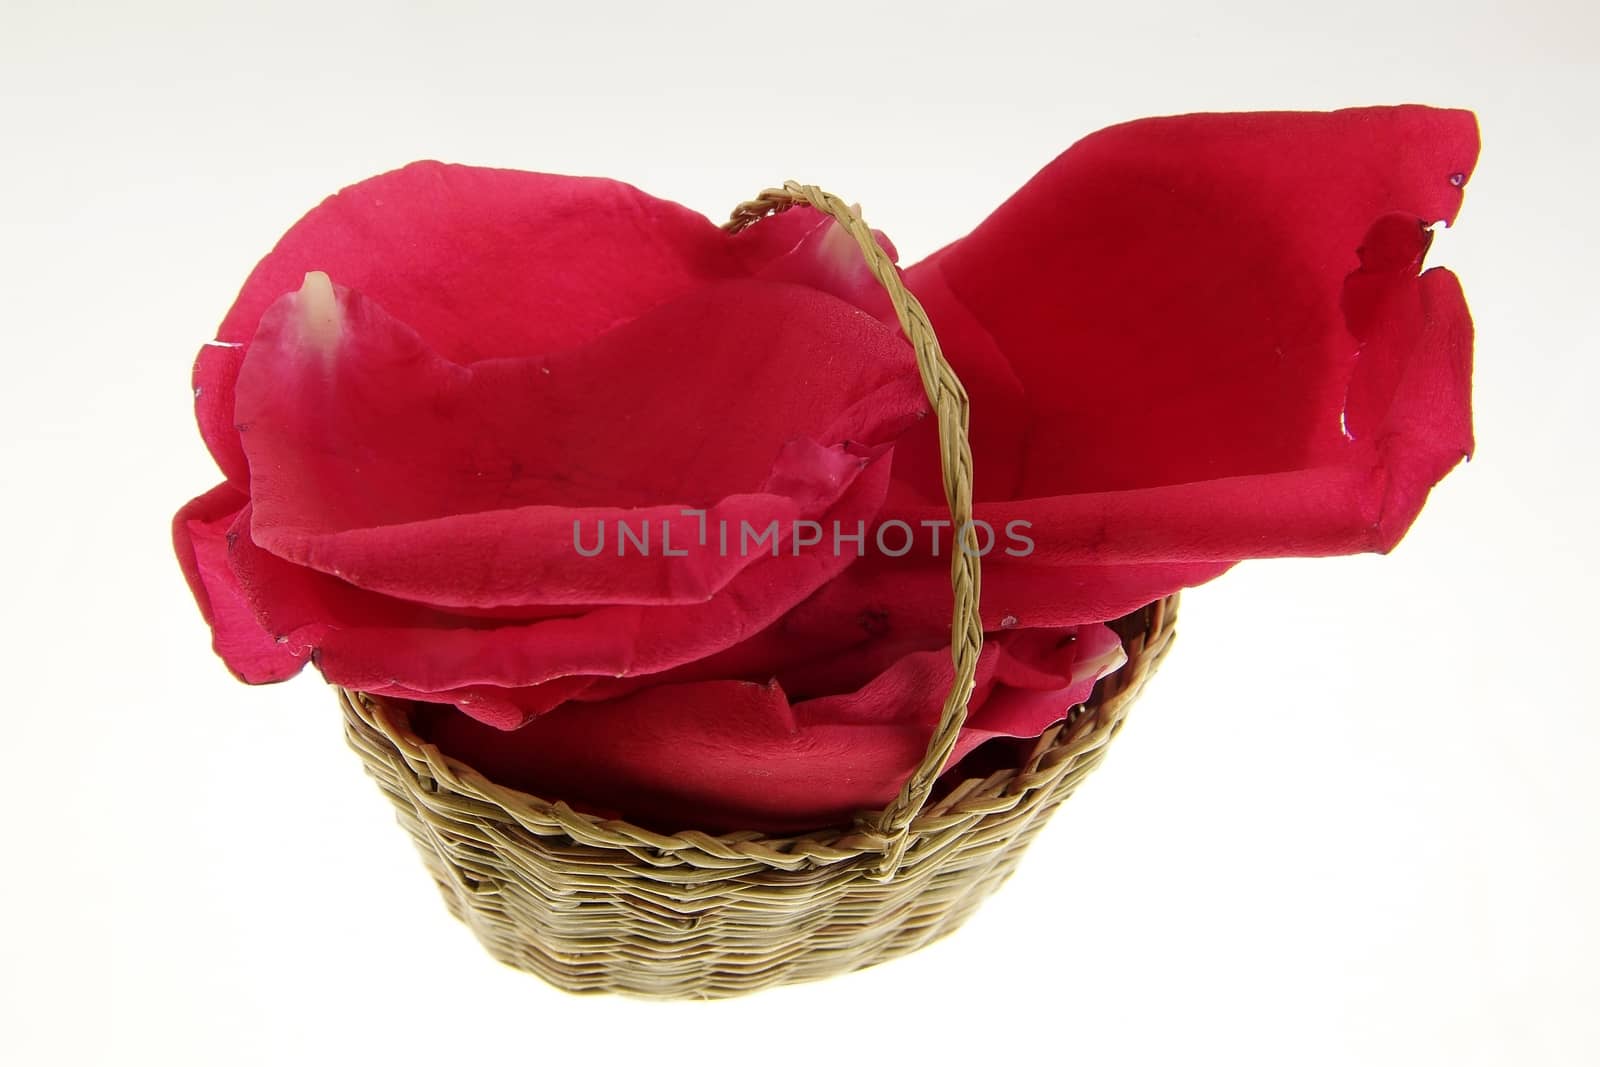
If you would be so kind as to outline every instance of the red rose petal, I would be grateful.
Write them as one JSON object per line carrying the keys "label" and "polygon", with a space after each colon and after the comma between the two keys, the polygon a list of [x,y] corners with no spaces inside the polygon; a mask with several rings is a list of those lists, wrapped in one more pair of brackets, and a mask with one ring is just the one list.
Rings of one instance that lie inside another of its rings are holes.
{"label": "red rose petal", "polygon": [[[880,443],[889,441],[926,410],[907,345],[887,327],[832,297],[794,285],[737,281],[702,287],[579,349],[536,360],[486,360],[465,368],[433,354],[416,335],[357,292],[337,295],[337,337],[324,346],[305,324],[316,294],[286,296],[264,319],[239,378],[238,414],[252,470],[253,538],[263,549],[371,590],[443,607],[490,608],[503,605],[688,604],[709,599],[765,549],[722,548],[720,529],[790,532],[796,519],[815,520],[845,494]],[[613,533],[602,554],[586,559],[578,545],[597,549],[606,526]],[[621,520],[639,537],[629,548],[616,527]],[[661,537],[670,527],[672,555]]]}
{"label": "red rose petal", "polygon": [[[857,692],[790,704],[781,686],[731,680],[655,686],[614,701],[566,705],[510,733],[490,729],[450,709],[423,709],[418,721],[426,737],[494,780],[544,796],[613,812],[665,829],[787,831],[840,823],[857,811],[886,805],[921,758],[953,676],[948,648],[905,656]],[[1087,697],[1097,676],[1116,666],[1117,638],[1103,627],[1085,627],[1075,640],[1061,634],[1001,637],[987,645],[980,661],[979,688],[951,763],[994,736],[1035,736]]]}
{"label": "red rose petal", "polygon": [[[771,238],[758,247],[766,262],[757,262],[754,255],[746,254],[754,278],[799,284],[833,295],[869,312],[890,326],[898,325],[883,285],[876,279],[856,242],[837,220],[808,207],[797,207],[761,220],[737,236],[734,240],[759,239],[763,230],[799,238],[783,254],[771,255],[778,245]],[[894,245],[882,231],[872,230],[877,243],[893,262],[899,257]]]}
{"label": "red rose petal", "polygon": [[[1014,498],[1048,500],[1076,494],[1105,493],[1073,509],[1083,520],[1046,535],[1062,546],[1062,559],[1218,559],[1327,550],[1329,524],[1348,525],[1363,503],[1343,490],[1350,477],[1370,473],[1372,459],[1342,436],[1340,418],[1351,376],[1363,359],[1340,302],[1372,224],[1396,212],[1423,222],[1454,218],[1478,147],[1471,113],[1403,106],[1314,114],[1202,115],[1140,121],[1099,132],[1066,151],[973,232],[907,273],[914,289],[925,279],[933,323],[969,314],[988,330],[1026,390],[1029,435],[1024,474]],[[1113,493],[1187,485],[1173,505]],[[1088,543],[1094,513],[1119,526],[1103,537],[1109,556]],[[1231,505],[1253,491],[1261,499],[1251,522],[1236,521]],[[1124,552],[1120,519],[1136,515],[1145,532]],[[1196,523],[1188,503],[1206,495],[1218,487],[1205,523]],[[985,483],[979,464],[976,488],[982,500],[1007,499]],[[1309,481],[1271,476],[1326,468]],[[1045,504],[1039,518],[1059,522],[1059,508]],[[1235,491],[1228,479],[1264,479]]]}
{"label": "red rose petal", "polygon": [[[1018,388],[973,399],[976,513],[997,530],[1023,520],[1035,547],[1025,561],[992,554],[985,562],[985,625],[1011,616],[1031,625],[1110,617],[1136,607],[1131,595],[1158,596],[1211,577],[1241,558],[1388,550],[1410,524],[1432,484],[1470,450],[1470,319],[1452,278],[1439,272],[1415,273],[1427,243],[1423,223],[1454,219],[1477,154],[1476,122],[1468,112],[1401,106],[1315,114],[1194,115],[1129,123],[1094,134],[1060,156],[972,233],[907,271],[958,373],[984,380],[998,350],[1015,376]],[[946,564],[921,554],[903,561],[868,559],[805,608],[819,620],[884,604],[928,618],[941,597]],[[915,525],[945,516],[927,475],[930,431],[920,427],[898,445],[890,515]],[[1010,436],[997,442],[977,434],[988,409]]]}
{"label": "red rose petal", "polygon": [[276,682],[294,676],[306,661],[261,626],[228,564],[228,533],[238,514],[249,506],[247,498],[230,484],[224,483],[188,503],[174,518],[172,532],[177,557],[202,614],[212,631],[214,650],[232,672],[243,681],[254,684]]}
{"label": "red rose petal", "polygon": [[[741,276],[747,269],[730,247],[727,235],[705,218],[681,205],[657,199],[617,181],[422,162],[354,184],[329,198],[294,225],[253,271],[217,332],[217,341],[241,346],[249,342],[269,304],[298,288],[306,272],[320,270],[400,314],[432,350],[457,364],[502,357],[529,357],[571,347],[707,281]],[[246,485],[247,468],[233,432],[233,384],[243,352],[207,345],[196,360],[197,411],[205,439],[230,480]]]}
{"label": "red rose petal", "polygon": [[[566,696],[570,690],[547,687],[573,676],[611,678],[656,674],[707,657],[754,637],[800,600],[838,574],[853,561],[850,552],[815,551],[757,558],[710,601],[683,605],[622,605],[547,611],[545,617],[524,621],[458,615],[359,589],[339,579],[276,558],[245,536],[235,537],[230,559],[257,615],[292,648],[314,656],[328,681],[355,689],[456,703],[506,729],[550,709],[554,693]],[[866,520],[881,501],[888,479],[888,453],[868,465],[821,521],[829,530],[836,520],[848,529]],[[250,527],[248,511],[239,519],[242,531]]]}
{"label": "red rose petal", "polygon": [[[1232,562],[1152,562],[1144,564],[1051,566],[1023,560],[997,559],[992,555],[984,561],[980,613],[985,630],[1037,627],[1060,627],[1117,618],[1180,589],[1204,583],[1229,570]],[[932,564],[922,557],[887,559],[878,554],[860,560],[797,607],[784,620],[791,641],[815,641],[855,626],[863,631],[924,632],[936,627],[948,631],[951,615],[951,594],[947,555]]]}
{"label": "red rose petal", "polygon": [[[1024,477],[1029,427],[1028,402],[1022,382],[989,332],[951,293],[938,269],[923,268],[907,275],[907,281],[933,321],[942,350],[968,394],[970,406],[969,439],[973,455],[976,492],[980,499],[1011,499]],[[935,419],[911,430],[897,443],[894,478],[891,487],[891,512],[917,507],[932,509],[932,518],[948,517],[943,488],[939,432]]]}

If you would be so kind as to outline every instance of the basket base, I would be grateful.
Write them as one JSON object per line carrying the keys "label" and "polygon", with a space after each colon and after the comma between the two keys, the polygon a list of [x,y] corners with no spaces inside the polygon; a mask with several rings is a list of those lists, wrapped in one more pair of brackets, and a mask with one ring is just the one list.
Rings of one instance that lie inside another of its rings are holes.
{"label": "basket base", "polygon": [[[860,890],[817,910],[808,922],[782,918],[788,950],[775,952],[770,937],[753,937],[743,953],[723,938],[716,943],[714,968],[710,969],[692,941],[675,935],[694,933],[695,920],[661,918],[666,940],[596,938],[588,951],[553,951],[547,940],[526,938],[527,923],[492,906],[481,892],[467,891],[438,867],[436,852],[421,852],[451,914],[470,928],[489,954],[501,963],[536,976],[566,992],[579,994],[612,993],[655,999],[723,999],[775,985],[812,981],[869,967],[908,954],[955,931],[1015,871],[1024,849],[1049,813],[1040,810],[1027,832],[1016,836],[985,870],[930,866],[926,876],[904,877],[887,886],[864,879],[856,888]],[[568,936],[561,941],[575,948],[580,939]],[[623,906],[642,907],[643,901],[634,900]],[[590,919],[582,922],[591,939]]]}

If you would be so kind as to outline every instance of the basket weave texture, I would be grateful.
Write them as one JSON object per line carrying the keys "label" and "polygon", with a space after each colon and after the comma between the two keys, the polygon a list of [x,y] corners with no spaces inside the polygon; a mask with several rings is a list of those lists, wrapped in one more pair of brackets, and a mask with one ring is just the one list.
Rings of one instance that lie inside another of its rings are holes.
{"label": "basket weave texture", "polygon": [[901,867],[891,882],[875,876],[887,841],[869,825],[780,838],[756,834],[655,833],[626,822],[599,819],[495,784],[418,739],[409,729],[404,704],[339,689],[349,741],[398,812],[398,820],[413,837],[452,914],[467,924],[494,958],[572,992],[617,992],[642,996],[714,998],[855,970],[905,954],[952,931],[1014,870],[1023,850],[1054,810],[1101,761],[1131,704],[1171,643],[1177,599],[1171,597],[1122,620],[1128,659],[1070,719],[1045,733],[1018,767],[960,783],[913,819]]}
{"label": "basket weave texture", "polygon": [[[339,688],[348,740],[397,809],[454,914],[468,924],[494,957],[572,992],[612,991],[645,996],[713,998],[853,970],[904,954],[952,930],[1013,871],[1023,849],[1053,810],[1096,765],[1170,643],[1176,616],[1176,595],[1115,622],[1128,662],[1097,685],[1090,699],[1037,739],[1017,766],[957,783],[942,780],[966,715],[983,634],[979,613],[980,561],[976,550],[952,552],[954,682],[922,760],[888,808],[859,815],[853,825],[780,838],[759,833],[658,833],[626,821],[602,818],[496,784],[419,738],[411,729],[407,703]],[[939,427],[944,486],[955,530],[975,549],[967,395],[942,355],[927,317],[857,211],[819,188],[790,182],[736,208],[726,228],[737,231],[774,212],[806,203],[831,216],[850,234],[887,293],[908,339]]]}

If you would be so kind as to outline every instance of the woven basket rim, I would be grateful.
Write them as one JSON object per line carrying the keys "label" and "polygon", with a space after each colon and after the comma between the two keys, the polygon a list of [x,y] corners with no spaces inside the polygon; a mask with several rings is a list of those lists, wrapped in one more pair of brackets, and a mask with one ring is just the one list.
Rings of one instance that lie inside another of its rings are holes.
{"label": "woven basket rim", "polygon": [[[755,865],[791,871],[866,858],[880,860],[887,840],[876,828],[881,811],[860,812],[850,826],[837,825],[797,834],[769,834],[758,831],[713,833],[690,829],[667,833],[647,829],[627,819],[602,816],[500,784],[418,736],[410,727],[407,702],[334,686],[347,713],[360,719],[386,740],[422,786],[415,800],[425,810],[429,793],[443,784],[456,794],[485,804],[484,817],[515,824],[538,838],[567,838],[579,845],[626,852],[653,868],[683,864],[701,868]],[[947,794],[923,808],[911,824],[910,837],[914,840],[1013,806],[1025,793],[1051,785],[1057,775],[1084,754],[1104,746],[1120,728],[1130,701],[1115,698],[1143,681],[1163,655],[1173,633],[1178,597],[1175,593],[1124,618],[1148,617],[1135,633],[1122,639],[1128,661],[1098,683],[1092,695],[1039,737],[1019,765],[957,783]]]}

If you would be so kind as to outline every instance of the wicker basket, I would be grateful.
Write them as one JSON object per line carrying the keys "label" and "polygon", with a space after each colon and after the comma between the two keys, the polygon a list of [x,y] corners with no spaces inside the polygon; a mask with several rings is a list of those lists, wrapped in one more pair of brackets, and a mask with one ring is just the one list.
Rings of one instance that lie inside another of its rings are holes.
{"label": "wicker basket", "polygon": [[[1028,841],[1100,760],[1133,701],[1171,642],[1177,597],[1159,601],[1114,623],[1126,650],[1127,664],[1098,684],[1090,699],[1024,749],[1015,766],[957,783],[944,773],[964,720],[983,637],[978,611],[979,561],[977,552],[952,552],[954,682],[923,760],[888,809],[858,816],[853,825],[782,837],[756,833],[658,833],[621,820],[603,819],[496,784],[419,738],[411,729],[407,702],[339,689],[348,740],[394,804],[454,914],[468,924],[493,956],[572,992],[619,992],[645,996],[714,998],[853,970],[901,955],[950,932],[1011,873]],[[972,494],[966,394],[944,360],[926,316],[859,215],[831,193],[791,182],[737,208],[727,228],[738,230],[771,213],[806,203],[832,216],[850,233],[887,292],[916,355],[924,386],[939,420],[945,487],[955,529],[972,537]]]}

